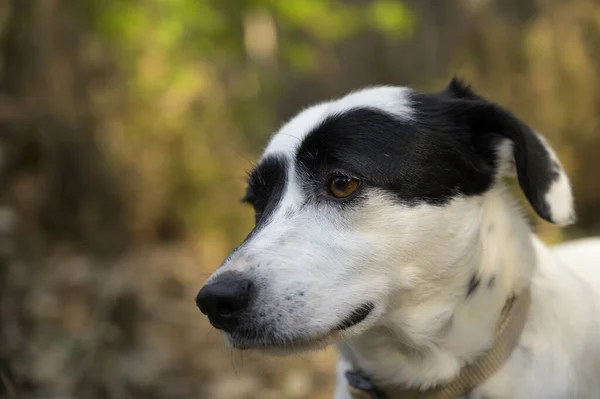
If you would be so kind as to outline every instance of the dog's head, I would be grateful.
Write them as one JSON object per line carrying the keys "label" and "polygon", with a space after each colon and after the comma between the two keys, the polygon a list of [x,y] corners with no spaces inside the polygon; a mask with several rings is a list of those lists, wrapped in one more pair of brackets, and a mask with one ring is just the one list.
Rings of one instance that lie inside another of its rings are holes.
{"label": "dog's head", "polygon": [[508,111],[478,96],[456,79],[444,91],[432,94],[420,93],[406,88],[378,87],[355,92],[340,99],[308,108],[289,121],[275,134],[254,170],[250,173],[244,201],[254,207],[257,226],[211,277],[197,297],[198,305],[233,346],[238,348],[303,349],[324,345],[341,338],[357,335],[383,321],[399,297],[429,288],[428,280],[452,275],[480,221],[482,199],[505,175],[516,174],[521,188],[538,215],[554,224],[565,225],[575,219],[569,182],[554,153],[543,139]]}

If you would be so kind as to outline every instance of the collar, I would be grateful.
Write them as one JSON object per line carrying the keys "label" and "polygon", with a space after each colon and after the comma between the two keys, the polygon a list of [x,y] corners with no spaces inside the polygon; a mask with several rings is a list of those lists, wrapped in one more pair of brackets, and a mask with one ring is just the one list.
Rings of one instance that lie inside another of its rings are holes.
{"label": "collar", "polygon": [[494,374],[507,361],[518,342],[525,325],[529,311],[531,299],[530,291],[528,287],[519,294],[508,299],[501,313],[492,347],[482,355],[461,369],[457,377],[448,383],[425,390],[409,389],[398,387],[388,387],[384,389],[377,388],[364,376],[359,372],[351,370],[346,373],[349,390],[354,399],[450,399],[457,398],[470,392]]}

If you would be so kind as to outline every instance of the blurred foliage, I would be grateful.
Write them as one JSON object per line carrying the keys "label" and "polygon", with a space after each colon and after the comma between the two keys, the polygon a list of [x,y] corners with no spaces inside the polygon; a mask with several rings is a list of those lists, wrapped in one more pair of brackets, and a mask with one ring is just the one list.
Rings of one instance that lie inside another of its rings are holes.
{"label": "blurred foliage", "polygon": [[356,2],[302,0],[288,1],[265,0],[243,1],[151,0],[146,2],[111,0],[92,3],[87,9],[95,34],[101,37],[119,66],[128,87],[123,112],[119,117],[120,131],[111,128],[111,152],[120,153],[121,161],[132,166],[137,174],[132,191],[148,193],[137,209],[139,213],[133,223],[140,233],[148,232],[157,223],[169,223],[187,231],[195,231],[205,236],[222,232],[226,241],[239,240],[249,227],[249,218],[242,216],[242,207],[224,207],[231,196],[241,196],[244,169],[250,166],[249,158],[255,158],[256,150],[276,127],[280,116],[274,111],[284,77],[280,70],[311,74],[318,66],[319,52],[365,30],[403,37],[409,34],[414,23],[414,15],[404,3],[390,1]]}

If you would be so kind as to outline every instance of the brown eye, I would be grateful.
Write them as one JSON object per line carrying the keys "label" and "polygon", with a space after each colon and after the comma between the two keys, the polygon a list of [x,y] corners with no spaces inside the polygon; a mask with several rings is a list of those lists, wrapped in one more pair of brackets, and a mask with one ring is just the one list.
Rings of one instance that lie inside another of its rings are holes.
{"label": "brown eye", "polygon": [[339,198],[345,198],[349,196],[355,192],[359,186],[359,180],[350,177],[344,176],[334,176],[329,180],[328,185],[330,192],[334,197]]}

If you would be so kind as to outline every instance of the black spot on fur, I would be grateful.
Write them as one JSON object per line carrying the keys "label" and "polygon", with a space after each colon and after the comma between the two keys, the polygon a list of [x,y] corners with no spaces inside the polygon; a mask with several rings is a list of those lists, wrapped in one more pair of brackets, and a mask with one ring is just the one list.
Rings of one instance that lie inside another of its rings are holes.
{"label": "black spot on fur", "polygon": [[468,285],[467,296],[468,297],[473,294],[475,290],[476,290],[480,283],[480,278],[475,275],[473,275],[470,280]]}
{"label": "black spot on fur", "polygon": [[487,286],[491,289],[492,288],[495,286],[495,276],[492,276],[488,282]]}

